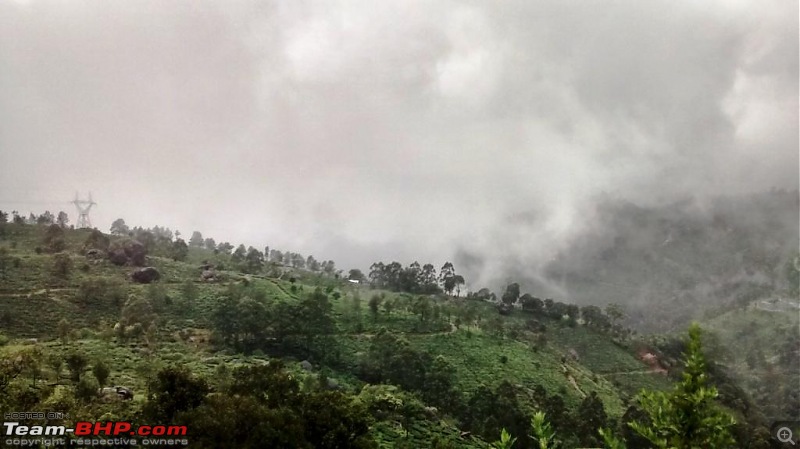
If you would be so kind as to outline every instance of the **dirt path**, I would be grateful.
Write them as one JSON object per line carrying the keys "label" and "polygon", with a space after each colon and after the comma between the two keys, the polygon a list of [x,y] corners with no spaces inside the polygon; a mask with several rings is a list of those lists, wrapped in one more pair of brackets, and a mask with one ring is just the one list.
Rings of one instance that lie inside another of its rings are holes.
{"label": "dirt path", "polygon": [[0,297],[5,297],[9,298],[18,297],[30,298],[35,295],[48,295],[46,294],[68,291],[72,292],[77,290],[77,288],[54,288],[50,289],[39,289],[27,291],[19,292],[10,292],[0,293]]}
{"label": "dirt path", "polygon": [[649,369],[644,369],[625,371],[607,373],[597,374],[603,377],[615,375],[624,375],[647,374],[660,374],[667,375],[667,370],[663,368],[647,368]]}
{"label": "dirt path", "polygon": [[583,399],[587,396],[585,392],[580,388],[577,382],[571,373],[569,368],[566,364],[562,364],[561,366],[563,374],[564,374],[568,381],[572,386],[579,394]]}

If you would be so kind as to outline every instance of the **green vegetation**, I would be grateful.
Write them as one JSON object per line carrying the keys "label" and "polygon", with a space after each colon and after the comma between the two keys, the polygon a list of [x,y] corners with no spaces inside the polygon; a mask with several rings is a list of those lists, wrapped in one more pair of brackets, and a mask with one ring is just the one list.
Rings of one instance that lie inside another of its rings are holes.
{"label": "green vegetation", "polygon": [[[430,264],[375,263],[368,277],[355,268],[345,278],[333,263],[287,251],[238,247],[193,233],[187,244],[169,229],[128,227],[122,219],[113,223],[111,235],[49,223],[31,224],[16,219],[0,224],[0,393],[1,410],[58,410],[70,415],[59,422],[122,419],[142,424],[178,423],[190,426],[191,447],[335,447],[538,448],[591,446],[638,447],[636,437],[675,445],[670,429],[713,421],[717,441],[706,435],[700,444],[749,443],[748,436],[764,431],[764,418],[721,363],[728,360],[713,340],[735,338],[726,329],[737,316],[724,314],[709,323],[721,332],[706,335],[702,353],[696,328],[687,343],[672,337],[639,337],[621,325],[627,310],[615,302],[604,308],[538,298],[511,281],[499,297],[487,288],[461,295],[464,279],[449,261],[438,271]],[[795,361],[792,346],[772,345],[774,352],[752,356],[754,367],[772,363],[785,368]],[[774,338],[777,332],[758,328],[758,341]],[[142,269],[157,271],[158,277],[138,277]],[[116,391],[117,385],[132,393],[132,399]],[[749,362],[737,360],[734,371]],[[735,427],[726,417],[736,415]]]}

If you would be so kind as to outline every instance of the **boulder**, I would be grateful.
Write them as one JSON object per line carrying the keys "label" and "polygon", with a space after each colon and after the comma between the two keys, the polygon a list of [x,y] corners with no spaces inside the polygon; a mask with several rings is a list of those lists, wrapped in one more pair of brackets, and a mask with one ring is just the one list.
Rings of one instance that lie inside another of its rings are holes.
{"label": "boulder", "polygon": [[118,386],[112,387],[105,387],[101,388],[98,392],[101,397],[108,399],[128,400],[132,400],[134,396],[133,391],[126,387]]}
{"label": "boulder", "polygon": [[160,278],[160,274],[156,268],[152,267],[143,267],[145,268],[140,268],[131,273],[131,277],[134,281],[147,284],[157,280]]}
{"label": "boulder", "polygon": [[120,398],[124,400],[132,400],[134,396],[134,394],[132,390],[126,387],[122,386],[116,386],[115,388]]}
{"label": "boulder", "polygon": [[216,272],[212,269],[213,270],[206,270],[202,271],[201,276],[201,281],[212,282],[216,280],[217,280],[217,276]]}
{"label": "boulder", "polygon": [[123,249],[121,248],[115,248],[117,249],[110,250],[108,254],[108,258],[110,262],[116,265],[121,266],[128,264],[128,258]]}
{"label": "boulder", "polygon": [[303,370],[307,371],[311,371],[313,370],[313,366],[308,360],[304,360],[300,362],[300,366]]}
{"label": "boulder", "polygon": [[146,247],[142,243],[135,240],[129,240],[124,243],[123,248],[125,253],[129,260],[132,265],[137,266],[144,266],[146,262],[145,258],[146,254]]}
{"label": "boulder", "polygon": [[102,258],[102,252],[98,249],[90,249],[86,252],[85,256],[88,258],[93,259]]}
{"label": "boulder", "polygon": [[122,242],[115,242],[108,251],[108,258],[113,264],[121,266],[123,265],[144,266],[146,263],[146,247],[141,243],[135,240],[126,240]]}

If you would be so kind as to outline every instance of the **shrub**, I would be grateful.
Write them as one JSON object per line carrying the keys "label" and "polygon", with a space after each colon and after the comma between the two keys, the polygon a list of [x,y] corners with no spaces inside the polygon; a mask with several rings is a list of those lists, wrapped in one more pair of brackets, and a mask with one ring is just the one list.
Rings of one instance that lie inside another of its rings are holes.
{"label": "shrub", "polygon": [[53,256],[53,260],[52,273],[55,277],[63,279],[68,279],[72,268],[72,263],[71,259],[68,254],[60,253]]}
{"label": "shrub", "polygon": [[75,397],[80,400],[86,402],[90,402],[94,398],[98,397],[98,392],[99,386],[96,380],[87,377],[83,377],[77,384],[75,388]]}

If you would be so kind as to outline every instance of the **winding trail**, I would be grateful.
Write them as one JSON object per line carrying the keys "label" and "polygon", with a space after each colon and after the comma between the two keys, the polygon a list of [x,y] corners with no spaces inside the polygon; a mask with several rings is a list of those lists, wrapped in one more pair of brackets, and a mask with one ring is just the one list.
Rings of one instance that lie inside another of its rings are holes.
{"label": "winding trail", "polygon": [[49,289],[39,289],[27,291],[8,292],[4,292],[0,293],[0,297],[12,298],[16,297],[21,298],[30,298],[36,295],[43,295],[67,291],[71,291],[73,292],[79,290],[76,288],[53,288]]}
{"label": "winding trail", "polygon": [[607,377],[605,376],[625,375],[648,374],[661,374],[665,375],[668,373],[666,369],[662,368],[647,368],[649,369],[632,370],[628,371],[624,371],[605,373],[598,373],[598,376]]}

